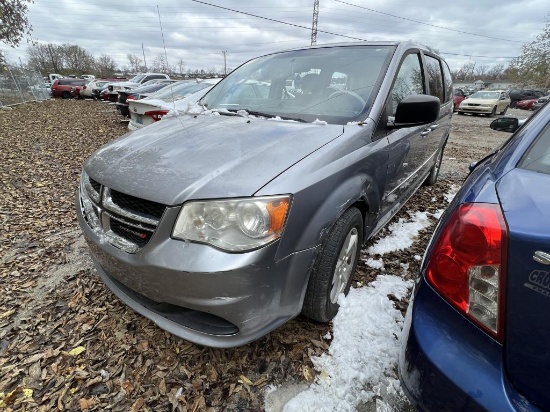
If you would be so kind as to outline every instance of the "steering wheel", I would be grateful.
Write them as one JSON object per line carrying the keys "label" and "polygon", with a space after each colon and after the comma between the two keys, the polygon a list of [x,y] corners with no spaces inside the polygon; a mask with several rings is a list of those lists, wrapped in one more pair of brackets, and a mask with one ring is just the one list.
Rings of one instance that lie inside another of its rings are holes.
{"label": "steering wheel", "polygon": [[352,91],[346,90],[339,90],[329,95],[328,101],[329,100],[334,98],[338,98],[340,96],[348,96],[352,97],[355,101],[358,101],[361,105],[359,111],[362,111],[366,104],[366,101],[358,94]]}

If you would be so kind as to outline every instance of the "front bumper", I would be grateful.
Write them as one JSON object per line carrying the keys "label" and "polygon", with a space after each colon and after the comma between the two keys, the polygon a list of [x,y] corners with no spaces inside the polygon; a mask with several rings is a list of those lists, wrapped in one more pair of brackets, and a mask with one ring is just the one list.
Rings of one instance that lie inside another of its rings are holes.
{"label": "front bumper", "polygon": [[91,229],[83,218],[79,194],[77,194],[76,205],[78,219],[91,253],[96,269],[105,283],[120,299],[137,312],[150,319],[163,329],[177,336],[201,345],[223,348],[241,346],[263,336],[300,313],[310,268],[315,254],[315,249],[309,249],[292,254],[281,260],[275,261],[279,241],[260,249],[245,253],[226,253],[209,246],[172,239],[170,235],[179,207],[168,208],[148,244],[135,253],[128,253],[112,245],[98,232]]}
{"label": "front bumper", "polygon": [[399,362],[399,374],[404,391],[417,409],[423,411],[513,411],[522,410],[535,411],[539,410],[514,390],[506,378],[502,346],[487,335],[459,313],[439,296],[423,278],[417,286],[417,292],[407,311],[402,338]]}
{"label": "front bumper", "polygon": [[460,112],[467,113],[486,114],[490,114],[492,111],[494,106],[489,107],[471,106],[459,106],[458,111]]}

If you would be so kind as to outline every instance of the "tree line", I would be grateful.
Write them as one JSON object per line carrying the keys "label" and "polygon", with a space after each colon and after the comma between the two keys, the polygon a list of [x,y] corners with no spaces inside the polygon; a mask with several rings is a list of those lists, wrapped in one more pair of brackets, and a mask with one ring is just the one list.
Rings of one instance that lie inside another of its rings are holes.
{"label": "tree line", "polygon": [[170,65],[165,55],[161,53],[156,56],[147,64],[140,56],[133,54],[126,54],[128,64],[119,67],[113,58],[105,54],[96,57],[80,46],[72,44],[57,45],[52,43],[32,45],[27,48],[27,67],[42,73],[58,73],[64,75],[72,75],[93,74],[99,77],[108,77],[118,73],[159,72],[174,75],[221,75],[215,68],[191,70],[186,68],[186,62],[181,58],[175,63]]}

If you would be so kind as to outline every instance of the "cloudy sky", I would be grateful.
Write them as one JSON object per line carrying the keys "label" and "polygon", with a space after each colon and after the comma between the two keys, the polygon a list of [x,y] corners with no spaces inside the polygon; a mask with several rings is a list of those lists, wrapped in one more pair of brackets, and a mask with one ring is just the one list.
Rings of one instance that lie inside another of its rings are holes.
{"label": "cloudy sky", "polygon": [[[132,0],[117,1],[109,0],[37,0],[30,6],[29,19],[33,27],[33,37],[38,43],[78,44],[96,57],[104,53],[113,57],[120,66],[128,65],[127,53],[143,56],[142,43],[148,64],[164,50],[159,21],[159,13],[164,35],[164,41],[170,65],[175,65],[179,59],[183,59],[187,69],[224,69],[224,56],[222,51],[226,51],[227,67],[234,68],[252,57],[278,50],[302,46],[310,44],[314,0],[273,0],[266,2],[247,0],[158,0],[151,2]],[[521,53],[521,46],[541,33],[550,15],[550,3],[546,0],[468,0],[436,2],[432,0],[320,0],[318,23],[317,44],[361,40],[411,40],[423,43],[437,50],[445,57],[452,70],[474,60],[477,66],[492,66],[499,63],[507,65],[510,60]],[[0,47],[7,52],[9,61],[25,60],[27,44],[15,49],[8,49],[0,42]]]}

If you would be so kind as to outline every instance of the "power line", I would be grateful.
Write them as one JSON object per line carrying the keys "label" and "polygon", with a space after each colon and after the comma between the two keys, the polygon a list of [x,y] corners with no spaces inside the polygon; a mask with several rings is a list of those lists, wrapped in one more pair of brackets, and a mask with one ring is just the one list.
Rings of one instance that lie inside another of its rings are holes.
{"label": "power line", "polygon": [[[310,32],[310,28],[300,25],[269,18],[229,8],[213,4],[198,0],[190,0],[194,2],[214,7],[226,10],[233,12],[242,14],[265,20],[287,25],[308,30]],[[318,30],[318,32],[351,39],[356,40],[363,41],[367,41],[361,38],[350,36],[340,34],[321,30]]]}
{"label": "power line", "polygon": [[453,29],[446,27],[436,25],[420,21],[399,16],[365,7],[354,4],[341,0],[334,0],[334,1],[352,6],[370,11],[381,14],[404,20],[413,22],[433,27],[435,28],[447,30],[463,34],[465,34],[497,40],[512,42],[523,43],[523,42],[516,40],[505,39],[496,37],[487,36],[469,32]]}
{"label": "power line", "polygon": [[[246,15],[274,22],[304,29],[310,30],[308,27],[265,17],[233,9],[228,8],[221,6],[209,3],[199,0],[191,0],[191,1],[202,4]],[[469,54],[467,54],[440,52],[442,54],[470,57],[480,57],[500,59],[513,59],[517,57],[503,56],[476,56]],[[366,39],[348,36],[336,33],[321,30],[316,31],[336,36],[348,38],[361,41],[367,41]],[[340,2],[354,6],[353,4],[349,3],[339,0],[334,1]],[[491,37],[479,35],[478,36],[491,38]],[[401,17],[391,15],[389,16],[396,17],[401,18]],[[428,24],[416,21],[415,22],[419,23]],[[409,19],[403,18],[405,20],[411,20]],[[379,12],[383,14],[388,14],[386,13]],[[355,6],[358,7],[363,8],[365,7]],[[364,8],[370,10],[370,9]]]}

